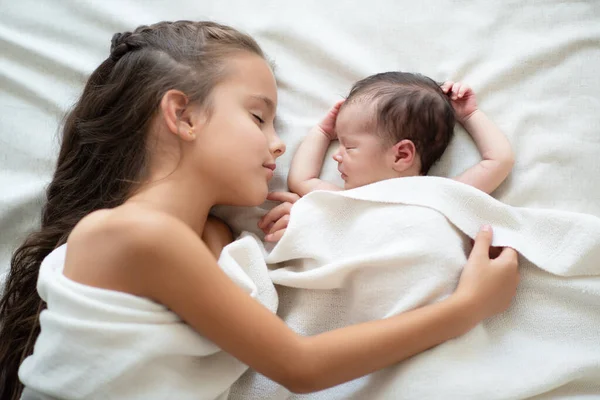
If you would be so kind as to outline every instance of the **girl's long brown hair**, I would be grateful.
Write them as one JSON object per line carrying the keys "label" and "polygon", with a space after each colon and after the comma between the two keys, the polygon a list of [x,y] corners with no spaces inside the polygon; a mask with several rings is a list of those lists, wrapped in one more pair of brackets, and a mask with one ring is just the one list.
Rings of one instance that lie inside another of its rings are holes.
{"label": "girl's long brown hair", "polygon": [[134,31],[114,35],[110,55],[90,76],[82,95],[66,118],[62,134],[62,142],[55,172],[46,192],[46,202],[42,210],[41,228],[30,234],[13,255],[4,294],[0,300],[0,400],[18,399],[23,387],[18,378],[18,369],[23,359],[32,353],[35,340],[40,332],[39,315],[46,306],[35,290],[41,262],[50,252],[65,243],[74,226],[86,215],[95,210],[121,205],[135,188],[135,182],[143,181],[147,159],[147,131],[164,93],[172,88],[185,92],[191,102],[206,105],[212,89],[226,74],[226,56],[238,51],[247,51],[265,58],[258,44],[250,37],[232,28],[212,22],[177,21],[137,27]]}

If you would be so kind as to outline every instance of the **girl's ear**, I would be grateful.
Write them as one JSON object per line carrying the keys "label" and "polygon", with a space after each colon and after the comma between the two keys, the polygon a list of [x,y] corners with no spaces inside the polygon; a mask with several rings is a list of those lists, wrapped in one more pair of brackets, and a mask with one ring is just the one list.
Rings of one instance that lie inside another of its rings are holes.
{"label": "girl's ear", "polygon": [[178,136],[184,140],[194,140],[199,129],[198,124],[198,120],[194,118],[194,114],[198,112],[195,107],[190,106],[188,98],[182,91],[172,89],[166,92],[161,99],[160,108],[165,124],[170,132]]}
{"label": "girl's ear", "polygon": [[397,143],[393,146],[391,150],[392,162],[392,168],[397,172],[404,172],[409,169],[413,166],[417,158],[416,148],[414,144],[411,140],[406,139]]}

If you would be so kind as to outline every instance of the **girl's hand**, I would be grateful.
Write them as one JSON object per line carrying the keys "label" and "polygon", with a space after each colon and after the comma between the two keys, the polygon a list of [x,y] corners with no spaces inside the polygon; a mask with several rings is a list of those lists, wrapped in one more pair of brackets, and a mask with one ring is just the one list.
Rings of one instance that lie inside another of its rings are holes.
{"label": "girl's hand", "polygon": [[474,315],[478,321],[488,318],[504,311],[509,307],[515,295],[519,280],[518,259],[516,251],[510,248],[503,248],[495,258],[490,259],[490,247],[493,235],[491,227],[484,227],[477,235],[474,246],[462,274],[457,288],[454,295],[466,301],[474,312]]}

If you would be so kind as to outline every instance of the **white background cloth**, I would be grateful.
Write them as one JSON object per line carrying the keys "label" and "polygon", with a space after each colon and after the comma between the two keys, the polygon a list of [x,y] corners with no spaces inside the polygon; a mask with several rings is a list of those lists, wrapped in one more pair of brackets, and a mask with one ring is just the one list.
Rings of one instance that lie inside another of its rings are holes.
{"label": "white background cloth", "polygon": [[[423,73],[437,80],[464,80],[474,87],[481,107],[506,133],[515,149],[517,164],[509,180],[494,194],[511,205],[563,209],[600,215],[600,79],[600,2],[560,0],[491,2],[483,0],[461,1],[408,0],[283,2],[272,0],[212,0],[147,1],[109,0],[100,2],[72,0],[0,0],[0,270],[7,268],[11,252],[38,220],[43,188],[50,179],[57,152],[57,126],[80,93],[87,75],[108,55],[112,33],[160,20],[210,18],[239,27],[254,36],[276,63],[280,95],[278,113],[281,123],[279,130],[289,149],[279,161],[272,189],[283,189],[290,160],[299,141],[335,100],[347,94],[352,83],[372,73],[396,69]],[[478,154],[470,139],[461,130],[433,174],[453,176],[477,161]],[[237,231],[257,231],[256,220],[269,204],[253,209],[220,210]],[[324,178],[339,179],[334,162],[330,160],[324,169]]]}
{"label": "white background cloth", "polygon": [[[484,0],[458,1],[411,0],[282,2],[278,1],[207,0],[152,1],[0,0],[0,270],[6,269],[13,249],[37,223],[45,185],[50,180],[57,151],[57,126],[82,89],[86,77],[108,54],[112,33],[159,20],[212,18],[252,33],[276,64],[280,98],[278,112],[281,136],[288,145],[288,153],[279,160],[272,189],[283,189],[291,155],[302,137],[335,100],[346,94],[354,81],[372,73],[396,69],[423,73],[437,80],[463,80],[474,86],[481,107],[506,133],[515,149],[517,164],[509,179],[494,195],[510,205],[573,211],[600,215],[600,73],[600,2],[559,0],[489,2]],[[432,174],[447,176],[457,174],[478,160],[477,150],[461,130]],[[219,211],[237,231],[256,231],[256,220],[272,202],[253,209],[223,209]],[[331,180],[339,179],[333,161],[328,161],[322,175]]]}

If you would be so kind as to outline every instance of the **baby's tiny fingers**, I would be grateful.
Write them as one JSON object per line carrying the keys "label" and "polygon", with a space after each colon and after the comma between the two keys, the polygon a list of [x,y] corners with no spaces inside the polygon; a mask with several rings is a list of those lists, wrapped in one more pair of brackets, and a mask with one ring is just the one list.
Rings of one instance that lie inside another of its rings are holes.
{"label": "baby's tiny fingers", "polygon": [[448,92],[454,83],[453,81],[445,81],[441,86],[441,88],[444,93],[448,93]]}
{"label": "baby's tiny fingers", "polygon": [[470,87],[467,85],[463,84],[460,88],[458,93],[458,97],[461,98],[470,90]]}
{"label": "baby's tiny fingers", "polygon": [[289,192],[271,192],[267,195],[267,199],[273,201],[285,202],[294,203],[301,197],[295,193]]}
{"label": "baby's tiny fingers", "polygon": [[462,84],[459,82],[455,82],[457,83],[454,83],[451,90],[452,94],[452,99],[455,100],[458,98],[458,94],[461,86]]}
{"label": "baby's tiny fingers", "polygon": [[264,230],[269,228],[270,224],[274,223],[286,214],[290,214],[292,204],[286,202],[279,205],[273,208],[269,211],[259,220],[258,227]]}
{"label": "baby's tiny fingers", "polygon": [[268,233],[273,233],[282,229],[286,228],[289,224],[290,216],[289,214],[286,214],[278,220],[271,226],[270,225]]}
{"label": "baby's tiny fingers", "polygon": [[277,242],[281,239],[285,232],[287,228],[283,229],[282,229],[270,234],[267,234],[265,237],[265,241],[270,242]]}

